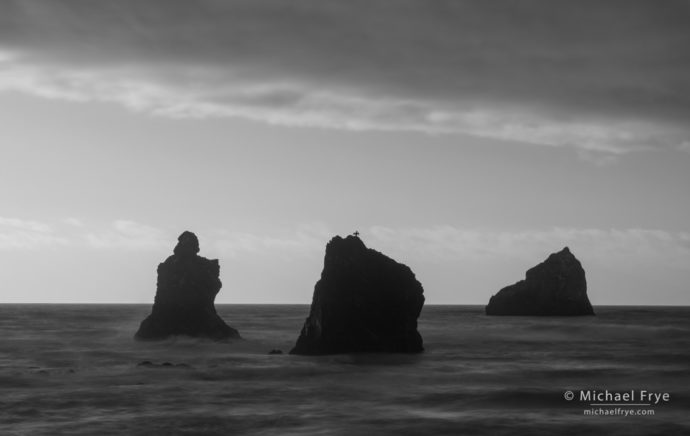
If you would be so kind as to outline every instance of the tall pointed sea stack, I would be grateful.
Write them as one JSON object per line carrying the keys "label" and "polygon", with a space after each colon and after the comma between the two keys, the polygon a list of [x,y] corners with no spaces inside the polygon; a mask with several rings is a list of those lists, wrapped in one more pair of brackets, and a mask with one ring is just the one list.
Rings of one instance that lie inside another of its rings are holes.
{"label": "tall pointed sea stack", "polygon": [[185,230],[179,237],[173,254],[158,266],[157,290],[152,312],[141,324],[135,336],[138,339],[161,339],[173,335],[186,335],[216,339],[239,338],[239,333],[224,322],[215,311],[214,300],[222,285],[219,276],[219,264],[217,259],[212,260],[199,256],[199,241],[194,233]]}
{"label": "tall pointed sea stack", "polygon": [[495,295],[491,297],[490,301],[485,310],[487,315],[559,316],[594,315],[593,309],[587,296],[587,288],[584,268],[566,246],[561,252],[551,254],[545,261],[527,271],[525,279],[502,289]]}
{"label": "tall pointed sea stack", "polygon": [[386,352],[417,353],[423,351],[423,340],[417,329],[417,321],[424,303],[423,288],[410,268],[372,249],[367,248],[358,236],[336,237],[327,244],[324,265],[320,280],[316,283],[310,312],[295,346],[289,353],[311,355],[362,352]]}

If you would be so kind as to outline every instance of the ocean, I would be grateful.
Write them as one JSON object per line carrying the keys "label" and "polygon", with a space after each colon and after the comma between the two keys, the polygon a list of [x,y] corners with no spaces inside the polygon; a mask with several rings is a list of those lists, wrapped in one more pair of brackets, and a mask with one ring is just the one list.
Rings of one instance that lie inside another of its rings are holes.
{"label": "ocean", "polygon": [[[243,336],[243,341],[219,342],[180,337],[158,342],[138,342],[132,339],[139,324],[150,311],[150,305],[0,305],[0,435],[522,435],[690,435],[690,307],[595,307],[595,317],[487,317],[482,306],[425,306],[418,324],[427,350],[419,355],[342,355],[311,357],[289,355],[310,307],[306,305],[217,305],[218,313]],[[601,395],[632,391],[636,404],[650,403],[646,406],[611,405],[590,406],[594,403],[621,403]],[[640,397],[644,391],[669,395],[656,405]],[[271,349],[282,349],[286,354],[268,355]],[[567,401],[568,390],[575,398]]]}

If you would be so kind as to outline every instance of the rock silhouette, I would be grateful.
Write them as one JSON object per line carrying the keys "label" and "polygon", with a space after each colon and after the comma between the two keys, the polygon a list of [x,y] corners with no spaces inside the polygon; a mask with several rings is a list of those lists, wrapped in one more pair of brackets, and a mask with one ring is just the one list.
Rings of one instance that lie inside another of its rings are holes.
{"label": "rock silhouette", "polygon": [[359,237],[352,235],[345,238],[336,236],[327,244],[323,269],[320,280],[316,283],[310,313],[290,354],[312,355],[361,352],[386,352],[417,353],[423,351],[423,340],[417,329],[417,321],[424,303],[423,288],[409,267],[405,266],[374,250],[366,247]]}
{"label": "rock silhouette", "polygon": [[515,283],[500,290],[496,295],[492,296],[485,310],[487,315],[561,316],[594,315],[594,311],[588,299],[585,272],[580,263],[570,251],[567,246],[559,252],[551,254],[545,261],[527,271],[525,280]]}
{"label": "rock silhouette", "polygon": [[219,276],[220,271],[218,260],[212,260],[199,256],[199,242],[195,234],[186,230],[179,237],[173,254],[158,266],[157,290],[152,312],[141,324],[135,336],[138,339],[162,339],[172,335],[187,335],[197,337],[206,337],[214,339],[239,338],[239,333],[224,322],[216,312],[214,304],[215,298],[222,285]]}

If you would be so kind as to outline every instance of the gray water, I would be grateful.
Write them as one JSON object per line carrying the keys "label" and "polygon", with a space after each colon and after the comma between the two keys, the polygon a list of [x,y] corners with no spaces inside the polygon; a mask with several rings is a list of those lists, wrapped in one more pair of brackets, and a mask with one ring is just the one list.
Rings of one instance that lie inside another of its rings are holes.
{"label": "gray water", "polygon": [[[596,307],[597,316],[572,318],[486,317],[481,306],[425,306],[419,324],[427,352],[419,355],[345,355],[314,357],[266,354],[272,349],[290,351],[309,309],[307,305],[220,305],[217,310],[245,339],[223,343],[187,338],[176,338],[154,343],[133,341],[132,336],[151,307],[147,305],[0,305],[0,435],[214,434],[246,435],[399,435],[408,434],[449,435],[558,434],[671,435],[690,434],[690,307]],[[645,390],[670,393],[670,401],[645,408],[654,415],[634,416],[586,416],[583,411],[591,408],[587,402],[564,400],[564,392],[590,389],[616,391]],[[151,361],[153,366],[137,366],[141,361]]]}

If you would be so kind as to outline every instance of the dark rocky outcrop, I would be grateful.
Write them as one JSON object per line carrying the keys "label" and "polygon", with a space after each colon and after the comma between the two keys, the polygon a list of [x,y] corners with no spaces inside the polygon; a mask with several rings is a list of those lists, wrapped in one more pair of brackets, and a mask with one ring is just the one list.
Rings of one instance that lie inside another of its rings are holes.
{"label": "dark rocky outcrop", "polygon": [[587,288],[584,268],[566,246],[561,252],[551,254],[545,261],[527,271],[525,280],[516,283],[500,290],[496,295],[492,296],[485,310],[487,315],[559,316],[594,315],[593,309],[587,296]]}
{"label": "dark rocky outcrop", "polygon": [[179,238],[173,254],[158,266],[157,290],[152,312],[141,324],[135,336],[138,339],[161,339],[173,335],[186,335],[216,339],[239,338],[238,332],[224,322],[216,312],[214,304],[215,298],[222,285],[219,276],[220,271],[218,260],[212,260],[198,256],[199,244],[197,236],[186,230]]}
{"label": "dark rocky outcrop", "polygon": [[415,353],[423,351],[423,340],[417,329],[417,321],[424,303],[423,288],[410,268],[372,249],[367,248],[358,236],[336,237],[327,244],[323,269],[320,280],[316,283],[310,312],[295,346],[289,353],[310,355],[361,352],[388,352]]}

